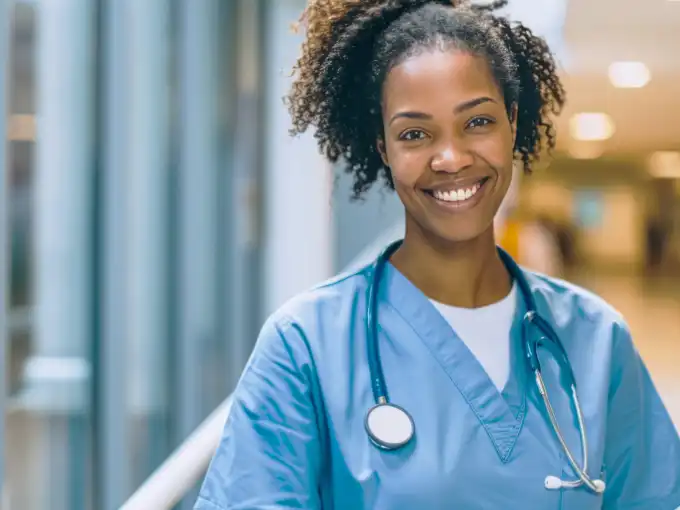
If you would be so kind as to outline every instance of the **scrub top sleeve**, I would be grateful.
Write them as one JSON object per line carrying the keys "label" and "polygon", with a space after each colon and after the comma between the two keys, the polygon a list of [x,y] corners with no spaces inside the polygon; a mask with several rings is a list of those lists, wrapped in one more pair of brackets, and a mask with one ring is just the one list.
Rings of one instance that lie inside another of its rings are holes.
{"label": "scrub top sleeve", "polygon": [[319,434],[313,398],[313,372],[308,348],[302,333],[290,324],[277,323],[270,319],[262,330],[253,353],[233,394],[233,403],[221,441],[213,458],[194,510],[241,510],[320,509],[318,481],[321,459]]}
{"label": "scrub top sleeve", "polygon": [[605,455],[606,471],[606,488],[604,496],[604,509],[609,510],[673,510],[680,506],[680,441],[678,434],[645,366],[633,344],[628,328],[624,325],[618,325],[615,334]]}

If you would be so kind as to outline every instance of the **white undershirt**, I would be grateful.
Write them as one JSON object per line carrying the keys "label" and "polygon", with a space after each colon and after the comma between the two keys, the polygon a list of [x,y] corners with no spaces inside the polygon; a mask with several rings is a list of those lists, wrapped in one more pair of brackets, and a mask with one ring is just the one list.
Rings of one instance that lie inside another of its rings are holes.
{"label": "white undershirt", "polygon": [[513,284],[511,291],[507,296],[500,301],[490,305],[478,308],[460,308],[444,304],[431,300],[433,304],[451,326],[456,333],[478,360],[498,389],[502,391],[509,378],[510,366],[510,333],[516,309],[516,284]]}

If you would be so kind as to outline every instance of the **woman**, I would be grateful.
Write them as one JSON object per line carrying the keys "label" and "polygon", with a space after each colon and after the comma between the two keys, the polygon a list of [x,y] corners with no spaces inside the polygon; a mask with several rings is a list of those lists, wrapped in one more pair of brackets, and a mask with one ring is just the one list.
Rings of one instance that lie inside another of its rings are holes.
{"label": "woman", "polygon": [[[305,10],[306,37],[289,103],[296,133],[314,125],[322,151],[333,161],[343,158],[355,178],[354,191],[358,197],[378,180],[395,189],[407,211],[404,242],[390,247],[377,262],[351,274],[345,274],[291,300],[268,320],[235,392],[223,439],[209,469],[196,509],[205,510],[308,508],[326,509],[672,509],[680,504],[680,441],[619,314],[596,296],[569,284],[521,270],[496,246],[492,222],[510,183],[515,158],[527,172],[543,147],[552,148],[555,140],[548,114],[560,111],[565,94],[546,44],[523,26],[494,15],[496,5],[484,8],[438,0],[315,0]],[[536,358],[526,359],[525,342],[545,339],[554,330],[569,358],[571,373],[554,341],[539,349],[543,379],[566,449],[562,447],[543,398],[535,384]],[[588,448],[585,463],[576,405],[571,405],[570,373],[578,384],[579,409]]]}

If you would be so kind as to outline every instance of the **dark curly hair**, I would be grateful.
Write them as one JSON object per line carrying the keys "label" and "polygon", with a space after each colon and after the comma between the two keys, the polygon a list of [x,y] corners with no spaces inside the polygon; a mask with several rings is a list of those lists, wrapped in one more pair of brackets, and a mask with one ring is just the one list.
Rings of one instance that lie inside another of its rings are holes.
{"label": "dark curly hair", "polygon": [[306,30],[306,38],[294,70],[295,79],[287,101],[293,122],[292,135],[300,134],[313,125],[321,151],[334,163],[343,157],[347,172],[354,174],[353,197],[358,198],[381,176],[390,188],[394,187],[390,171],[384,164],[376,146],[377,139],[383,132],[380,103],[382,83],[390,70],[410,56],[429,48],[454,47],[486,58],[503,93],[508,115],[517,112],[517,130],[514,152],[528,174],[545,147],[549,151],[555,147],[555,133],[549,114],[559,114],[565,100],[565,92],[556,71],[556,65],[546,42],[520,23],[512,23],[493,12],[507,4],[507,0],[501,0],[477,6],[461,0],[310,0],[301,20]]}

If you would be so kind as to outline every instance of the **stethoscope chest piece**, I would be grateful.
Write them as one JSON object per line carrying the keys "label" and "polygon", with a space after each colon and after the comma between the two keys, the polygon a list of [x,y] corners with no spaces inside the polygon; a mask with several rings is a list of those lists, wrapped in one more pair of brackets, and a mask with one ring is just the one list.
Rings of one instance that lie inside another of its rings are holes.
{"label": "stethoscope chest piece", "polygon": [[380,448],[387,450],[394,450],[402,447],[409,443],[413,437],[415,432],[415,426],[412,417],[402,408],[393,404],[387,403],[380,403],[371,408],[367,414],[365,422],[366,429],[369,436],[373,443]]}

